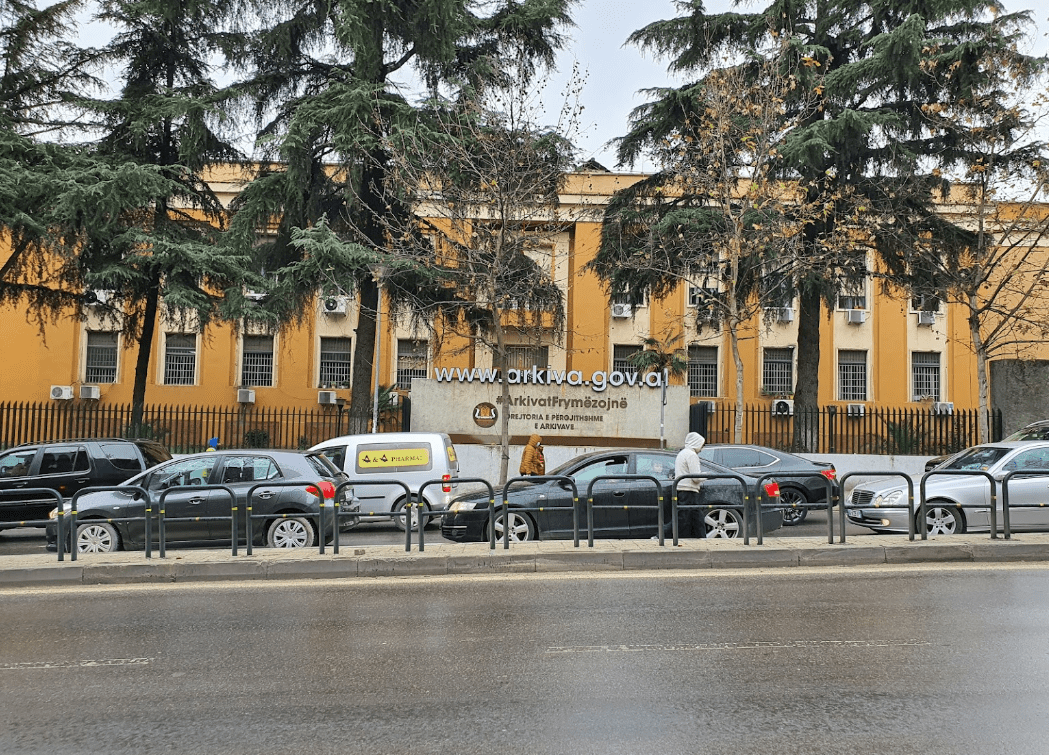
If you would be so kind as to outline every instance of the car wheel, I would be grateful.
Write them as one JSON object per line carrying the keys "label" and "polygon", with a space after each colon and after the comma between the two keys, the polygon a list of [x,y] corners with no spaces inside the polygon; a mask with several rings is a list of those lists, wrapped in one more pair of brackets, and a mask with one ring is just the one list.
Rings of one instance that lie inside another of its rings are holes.
{"label": "car wheel", "polygon": [[[412,528],[413,532],[418,531],[419,521],[419,508],[413,507],[411,512]],[[403,514],[394,518],[393,521],[399,530],[404,531],[406,518]],[[402,499],[395,504],[393,512],[402,512],[406,502]],[[428,517],[427,525],[430,526],[436,521],[433,517]],[[429,506],[423,502],[427,512],[430,510]]]}
{"label": "car wheel", "polygon": [[[535,527],[530,517],[523,513],[510,510],[508,514],[509,526],[509,542],[525,542],[535,540],[536,534]],[[495,531],[495,538],[497,542],[502,541],[504,537],[504,518],[502,513],[496,516],[494,525]]]}
{"label": "car wheel", "polygon": [[737,510],[729,508],[716,508],[709,511],[704,515],[705,538],[738,538],[742,536],[743,523],[742,516]]}
{"label": "car wheel", "polygon": [[805,506],[808,502],[806,496],[796,488],[787,487],[781,489],[780,502],[785,507],[783,510],[783,526],[794,526],[802,523],[807,518],[808,510]]}
{"label": "car wheel", "polygon": [[275,519],[268,528],[266,542],[269,547],[286,549],[305,548],[311,547],[315,541],[315,533],[313,525],[309,520],[299,517]]}
{"label": "car wheel", "polygon": [[106,553],[113,552],[119,549],[120,539],[116,530],[112,525],[102,522],[88,522],[77,526],[77,553]]}
{"label": "car wheel", "polygon": [[[926,504],[926,521],[927,533],[932,535],[941,534],[964,534],[966,530],[965,520],[961,509],[945,501],[933,501]],[[920,509],[917,515],[918,525],[915,530],[920,533]]]}

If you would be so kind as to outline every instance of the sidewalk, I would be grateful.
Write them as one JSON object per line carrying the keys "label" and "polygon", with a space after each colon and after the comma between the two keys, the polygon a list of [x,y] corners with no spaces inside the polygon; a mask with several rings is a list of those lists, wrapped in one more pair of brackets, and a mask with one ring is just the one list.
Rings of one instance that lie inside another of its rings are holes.
{"label": "sidewalk", "polygon": [[695,569],[699,570],[815,566],[857,566],[941,562],[1049,562],[1049,534],[1023,534],[992,540],[987,534],[932,537],[911,542],[905,536],[877,535],[850,537],[846,543],[827,544],[826,538],[766,538],[762,546],[731,540],[683,540],[678,547],[649,540],[597,541],[594,548],[563,541],[512,544],[509,552],[499,544],[494,552],[484,543],[462,545],[443,542],[427,543],[424,552],[405,553],[403,546],[341,546],[340,554],[294,551],[259,549],[250,556],[232,556],[228,550],[194,549],[168,550],[167,557],[146,559],[142,551],[107,554],[79,554],[77,561],[59,561],[54,553],[1,557],[0,562],[0,589],[9,587],[241,580],[316,579],[461,574],[536,573],[583,571],[629,571],[651,569]]}

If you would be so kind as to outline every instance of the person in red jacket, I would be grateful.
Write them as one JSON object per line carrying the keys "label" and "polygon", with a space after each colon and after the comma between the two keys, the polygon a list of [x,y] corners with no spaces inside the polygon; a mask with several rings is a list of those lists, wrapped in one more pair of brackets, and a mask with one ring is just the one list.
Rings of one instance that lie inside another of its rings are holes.
{"label": "person in red jacket", "polygon": [[522,476],[534,475],[539,476],[545,475],[545,459],[542,447],[541,436],[537,434],[532,434],[523,452],[521,463],[519,469],[519,474]]}

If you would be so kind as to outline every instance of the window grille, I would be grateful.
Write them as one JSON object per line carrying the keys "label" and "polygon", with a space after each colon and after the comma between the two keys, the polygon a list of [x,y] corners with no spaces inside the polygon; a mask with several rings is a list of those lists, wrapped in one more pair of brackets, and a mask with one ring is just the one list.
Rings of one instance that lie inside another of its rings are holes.
{"label": "window grille", "polygon": [[632,364],[629,360],[633,355],[641,352],[642,348],[636,345],[614,345],[612,370],[628,374],[638,372],[637,367]]}
{"label": "window grille", "polygon": [[412,378],[424,379],[428,377],[427,370],[427,362],[428,342],[424,340],[399,339],[397,349],[397,361],[396,372],[397,388],[401,390],[410,391]]}
{"label": "window grille", "polygon": [[243,350],[241,380],[242,386],[252,386],[267,387],[273,385],[273,365],[274,361],[273,350],[273,336],[244,336],[243,341]]}
{"label": "window grille", "polygon": [[88,331],[85,382],[91,384],[115,383],[117,372],[118,344],[118,334],[113,332]]}
{"label": "window grille", "polygon": [[321,387],[333,387],[349,384],[351,377],[351,368],[352,340],[348,338],[321,338],[319,372],[319,382]]}
{"label": "window grille", "polygon": [[690,346],[688,350],[688,383],[691,396],[718,396],[717,366],[717,347],[710,347]]}
{"label": "window grille", "polygon": [[196,353],[196,335],[170,333],[166,335],[165,345],[164,384],[169,385],[193,385],[195,381]]}
{"label": "window grille", "polygon": [[929,399],[940,401],[940,352],[912,352],[912,379],[914,396],[915,400]]}
{"label": "window grille", "polygon": [[838,372],[839,380],[838,399],[844,401],[867,401],[867,351],[841,350],[838,354]]}
{"label": "window grille", "polygon": [[764,352],[763,369],[763,392],[774,395],[793,394],[793,349],[787,348],[766,348]]}
{"label": "window grille", "polygon": [[549,363],[549,347],[534,345],[511,345],[506,347],[507,353],[505,364],[501,364],[497,353],[494,359],[496,369],[503,370],[515,369],[520,370],[531,370],[534,366],[545,370]]}

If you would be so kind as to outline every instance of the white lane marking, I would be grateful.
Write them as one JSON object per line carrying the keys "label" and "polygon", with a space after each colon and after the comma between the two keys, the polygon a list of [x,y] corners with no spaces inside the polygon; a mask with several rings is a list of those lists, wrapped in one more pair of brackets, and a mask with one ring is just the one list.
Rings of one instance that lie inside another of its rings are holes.
{"label": "white lane marking", "polygon": [[848,648],[926,646],[932,643],[919,640],[775,640],[773,641],[742,641],[738,642],[631,645],[561,646],[548,647],[545,652],[550,654],[567,653],[609,652],[678,651],[745,650],[758,649],[782,649],[844,647]]}
{"label": "white lane marking", "polygon": [[18,663],[0,663],[0,670],[23,670],[84,668],[97,667],[126,666],[141,666],[148,665],[156,658],[116,658],[112,659],[100,659],[65,661],[34,661]]}

